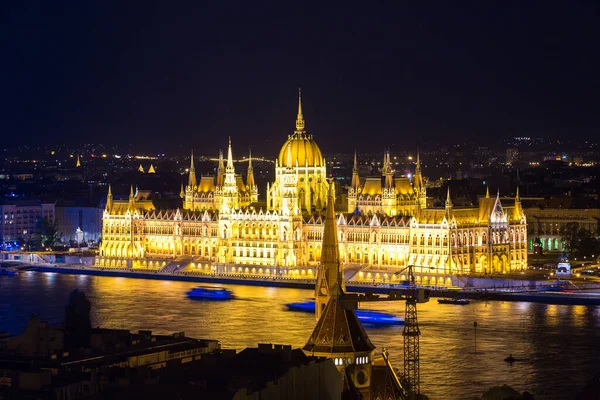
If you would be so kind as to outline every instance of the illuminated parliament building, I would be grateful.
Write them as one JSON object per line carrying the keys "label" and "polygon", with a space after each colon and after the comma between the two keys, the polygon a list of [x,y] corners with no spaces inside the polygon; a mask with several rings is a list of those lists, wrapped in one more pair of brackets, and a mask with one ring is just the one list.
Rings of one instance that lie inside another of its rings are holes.
{"label": "illuminated parliament building", "polygon": [[[275,162],[275,181],[267,185],[265,198],[260,204],[250,156],[246,178],[235,172],[230,139],[226,159],[220,153],[216,175],[197,176],[192,155],[187,185],[181,189],[183,209],[157,210],[145,192],[132,189],[128,200],[114,200],[109,186],[106,208],[103,215],[102,242],[95,266],[107,268],[125,268],[206,274],[219,273],[314,278],[320,258],[328,193],[327,164],[313,136],[306,131],[300,97],[295,131],[288,136]],[[454,207],[448,190],[444,208],[428,208],[426,184],[417,155],[413,177],[397,176],[386,152],[381,176],[360,178],[355,156],[352,178],[347,195],[347,207],[336,213],[341,258],[348,278],[393,282],[406,277],[396,273],[408,265],[414,265],[417,278],[422,283],[445,284],[451,275],[466,273],[499,273],[523,270],[527,265],[527,235],[526,220],[518,193],[511,204],[502,204],[499,196],[481,196],[477,207]]]}

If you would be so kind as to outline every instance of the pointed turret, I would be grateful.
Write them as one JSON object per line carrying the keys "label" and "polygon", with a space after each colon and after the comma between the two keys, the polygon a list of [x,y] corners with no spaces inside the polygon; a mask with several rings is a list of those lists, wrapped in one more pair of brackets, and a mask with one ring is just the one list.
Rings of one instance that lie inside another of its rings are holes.
{"label": "pointed turret", "polygon": [[486,193],[485,197],[488,198],[490,197],[489,191],[489,187],[490,186],[486,185]]}
{"label": "pointed turret", "polygon": [[321,259],[317,275],[316,298],[316,318],[318,320],[324,308],[332,294],[345,290],[345,283],[343,279],[342,272],[337,231],[337,224],[335,216],[333,188],[333,182],[330,178],[326,214],[323,236]]}
{"label": "pointed turret", "polygon": [[419,191],[423,189],[424,187],[421,169],[420,157],[420,153],[418,149],[417,151],[414,178],[413,182],[415,189],[416,187]]}
{"label": "pointed turret", "polygon": [[110,212],[111,208],[112,210],[113,202],[113,196],[112,191],[111,184],[109,184],[108,189],[106,206],[106,210]]}
{"label": "pointed turret", "polygon": [[516,191],[515,197],[514,216],[516,220],[520,220],[522,216],[522,211],[523,213],[522,207],[521,200],[519,192],[519,186],[517,186]]}
{"label": "pointed turret", "polygon": [[151,164],[148,170],[148,173],[152,173],[151,174],[155,173],[155,168],[154,170],[153,164]]}
{"label": "pointed turret", "polygon": [[352,173],[352,177],[351,186],[354,191],[357,192],[360,186],[359,171],[358,172],[357,154],[355,150],[354,159],[354,163]]}
{"label": "pointed turret", "polygon": [[252,162],[251,154],[251,150],[249,150],[248,164],[247,175],[246,185],[250,188],[253,188],[255,185]]}
{"label": "pointed turret", "polygon": [[195,170],[194,154],[192,149],[191,153],[189,174],[188,185],[192,191],[196,186],[197,188],[197,180]]}
{"label": "pointed turret", "polygon": [[78,155],[77,154],[76,167],[80,167],[81,165],[80,156]]}
{"label": "pointed turret", "polygon": [[385,188],[390,189],[393,187],[393,171],[391,163],[389,150],[386,152],[385,163],[384,173],[385,177]]}
{"label": "pointed turret", "polygon": [[302,112],[302,100],[301,89],[299,86],[298,91],[298,111],[296,123],[296,131],[299,132],[303,132],[305,129],[305,123]]}
{"label": "pointed turret", "polygon": [[135,197],[134,188],[132,184],[130,188],[129,201],[129,206],[130,210],[133,210],[135,207]]}
{"label": "pointed turret", "polygon": [[217,173],[217,186],[223,186],[224,182],[224,176],[225,170],[223,157],[223,153],[220,149],[219,153],[219,157]]}
{"label": "pointed turret", "polygon": [[453,206],[453,204],[451,200],[450,191],[450,186],[448,185],[447,191],[447,195],[445,203],[445,207],[447,210],[452,208]]}
{"label": "pointed turret", "polygon": [[141,163],[138,168],[138,171],[142,173],[143,173],[145,172],[143,167]]}
{"label": "pointed turret", "polygon": [[179,193],[181,199],[185,198],[185,192],[183,182],[181,185],[180,194]]}
{"label": "pointed turret", "polygon": [[231,138],[229,137],[228,149],[227,164],[226,169],[226,173],[234,173],[234,167],[233,162],[232,151]]}

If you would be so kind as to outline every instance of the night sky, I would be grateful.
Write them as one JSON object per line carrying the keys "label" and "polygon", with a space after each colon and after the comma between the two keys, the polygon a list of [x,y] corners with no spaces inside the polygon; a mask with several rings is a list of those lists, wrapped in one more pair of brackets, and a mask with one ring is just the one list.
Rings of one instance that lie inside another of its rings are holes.
{"label": "night sky", "polygon": [[385,6],[366,1],[341,3],[343,8],[305,2],[205,1],[14,1],[0,6],[0,132],[13,143],[79,143],[134,144],[138,149],[186,153],[192,146],[201,154],[226,146],[228,135],[240,153],[252,145],[256,153],[273,156],[294,128],[298,85],[303,86],[306,126],[325,152],[413,148],[420,142],[525,135],[592,139],[600,137],[600,54],[600,11],[594,2],[564,1],[501,1],[453,2],[390,2]]}

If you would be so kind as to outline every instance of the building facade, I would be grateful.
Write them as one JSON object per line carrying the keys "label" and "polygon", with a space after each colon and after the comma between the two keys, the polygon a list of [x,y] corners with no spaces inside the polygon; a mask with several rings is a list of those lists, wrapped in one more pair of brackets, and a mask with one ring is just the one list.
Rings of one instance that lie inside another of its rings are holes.
{"label": "building facade", "polygon": [[[299,99],[296,128],[284,144],[276,161],[275,181],[267,187],[266,206],[261,208],[250,164],[246,183],[233,169],[231,140],[228,147],[227,164],[220,156],[217,176],[203,176],[197,182],[193,157],[187,186],[182,188],[183,210],[156,210],[152,202],[140,198],[131,190],[129,201],[113,201],[110,191],[103,217],[102,245],[96,262],[99,267],[108,267],[180,270],[202,273],[236,273],[271,276],[314,276],[320,258],[328,191],[326,162],[312,136],[307,133]],[[337,216],[340,256],[347,269],[357,271],[359,279],[394,280],[404,279],[399,271],[413,263],[418,280],[433,284],[446,283],[451,275],[459,273],[497,273],[524,269],[527,265],[527,237],[526,220],[517,194],[513,204],[502,204],[499,196],[481,196],[478,207],[464,208],[454,207],[448,192],[445,208],[428,208],[425,182],[417,159],[413,179],[395,175],[386,152],[382,176],[361,179],[355,166],[346,208]]]}
{"label": "building facade", "polygon": [[577,204],[572,197],[557,197],[559,196],[548,199],[538,199],[524,209],[528,222],[528,250],[533,251],[536,240],[544,251],[552,251],[563,252],[564,250],[562,239],[564,229],[570,224],[575,224],[580,228],[586,229],[595,234],[600,233],[600,209],[595,201],[588,204]]}
{"label": "building facade", "polygon": [[39,200],[15,200],[13,201],[6,201],[0,204],[0,217],[2,220],[0,227],[0,242],[3,249],[8,249],[14,247],[17,241],[27,241],[40,234],[40,221],[45,218],[52,222],[55,220],[55,203],[45,203]]}
{"label": "building facade", "polygon": [[86,206],[74,206],[57,204],[55,209],[57,228],[63,242],[68,244],[70,241],[85,242],[98,242],[101,236],[102,228],[102,218],[104,210],[98,207]]}

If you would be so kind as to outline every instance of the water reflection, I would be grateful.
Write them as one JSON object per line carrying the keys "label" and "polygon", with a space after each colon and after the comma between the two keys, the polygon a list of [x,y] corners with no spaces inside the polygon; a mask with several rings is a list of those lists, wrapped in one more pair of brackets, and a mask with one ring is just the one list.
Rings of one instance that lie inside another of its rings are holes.
{"label": "water reflection", "polygon": [[[506,383],[520,390],[529,390],[542,399],[572,398],[579,388],[600,369],[600,345],[598,339],[600,311],[598,307],[560,306],[525,303],[493,302],[475,302],[467,306],[439,305],[433,302],[418,305],[421,330],[421,366],[422,388],[433,399],[455,399],[478,395],[491,386]],[[302,301],[313,296],[311,290],[222,285],[234,291],[239,300],[224,302],[200,302],[187,299],[185,293],[197,284],[193,283],[102,277],[24,273],[15,278],[3,278],[0,282],[0,329],[16,333],[23,329],[30,314],[37,313],[54,324],[61,321],[69,292],[76,288],[87,293],[93,304],[93,325],[133,329],[151,329],[159,333],[182,331],[193,337],[219,339],[224,347],[241,349],[262,342],[304,345],[316,322],[311,314],[286,312],[284,303]],[[402,368],[403,345],[402,326],[383,328],[366,328],[375,345],[388,347],[396,367]],[[403,315],[405,303],[376,303],[363,306]],[[510,353],[525,361],[509,364],[502,361]],[[478,324],[476,331],[473,326],[475,320]]]}

